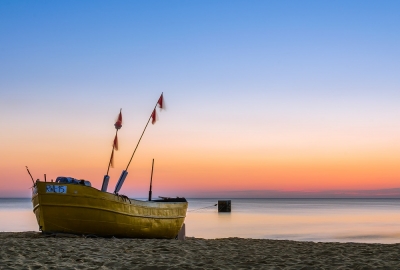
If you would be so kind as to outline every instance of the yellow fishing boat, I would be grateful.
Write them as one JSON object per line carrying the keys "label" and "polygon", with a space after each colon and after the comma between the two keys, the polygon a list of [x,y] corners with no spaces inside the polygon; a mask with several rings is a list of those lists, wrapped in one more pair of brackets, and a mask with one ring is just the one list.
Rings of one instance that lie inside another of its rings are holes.
{"label": "yellow fishing boat", "polygon": [[45,181],[35,181],[27,168],[29,174],[33,182],[32,195],[33,210],[36,216],[39,228],[42,232],[49,233],[57,232],[90,235],[123,237],[142,238],[176,238],[183,225],[188,205],[186,198],[162,198],[158,200],[151,200],[152,189],[153,161],[148,201],[135,200],[118,194],[128,174],[128,168],[137,149],[141,139],[151,119],[154,125],[156,118],[156,107],[163,108],[163,95],[162,93],[151,114],[143,132],[126,168],[122,173],[116,185],[114,193],[107,193],[109,179],[108,172],[113,163],[114,150],[118,150],[117,132],[122,126],[122,117],[121,110],[115,124],[116,132],[107,172],[103,179],[101,190],[92,187],[89,181],[80,180],[70,177],[58,177],[55,182],[46,182],[46,174]]}
{"label": "yellow fishing boat", "polygon": [[61,178],[72,179],[67,177],[60,177],[54,182],[36,181],[33,191],[32,198],[33,208],[40,230],[46,233],[53,233],[57,232],[90,235],[141,238],[175,238],[184,223],[188,204],[185,198],[164,198],[159,200],[145,201],[130,199],[123,196],[102,191],[87,185],[88,181],[65,182],[57,181]]}

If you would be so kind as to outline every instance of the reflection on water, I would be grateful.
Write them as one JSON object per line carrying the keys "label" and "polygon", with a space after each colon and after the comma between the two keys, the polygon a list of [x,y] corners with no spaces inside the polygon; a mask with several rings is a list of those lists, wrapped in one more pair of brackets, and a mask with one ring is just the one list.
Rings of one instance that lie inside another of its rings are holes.
{"label": "reflection on water", "polygon": [[0,198],[0,231],[37,231],[38,227],[37,222],[32,210],[32,204],[30,199],[4,199]]}
{"label": "reflection on water", "polygon": [[4,211],[0,210],[0,221],[1,219],[0,227],[0,231],[38,231],[38,225],[35,217],[32,211],[33,210],[25,211],[26,210],[18,211]]}
{"label": "reflection on water", "polygon": [[366,199],[262,199],[238,199],[232,200],[232,213],[218,213],[216,207],[202,210],[195,210],[212,204],[217,200],[202,200],[189,200],[189,210],[186,220],[186,231],[188,236],[207,238],[235,237],[254,238],[283,239],[305,241],[367,242],[386,243],[395,243],[400,242],[400,200]]}
{"label": "reflection on water", "polygon": [[[232,199],[232,213],[217,213],[216,199],[189,199],[189,207],[186,220],[186,232],[187,236],[206,238],[215,238],[232,237],[282,239],[306,241],[370,242],[383,243],[393,243],[400,242],[400,200],[390,199]],[[32,208],[30,199],[0,199],[0,231],[37,231],[38,227]]]}

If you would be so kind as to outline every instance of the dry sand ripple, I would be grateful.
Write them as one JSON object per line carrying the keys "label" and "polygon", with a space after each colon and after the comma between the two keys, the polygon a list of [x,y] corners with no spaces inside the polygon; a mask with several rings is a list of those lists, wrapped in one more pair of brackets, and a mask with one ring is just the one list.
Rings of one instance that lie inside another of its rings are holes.
{"label": "dry sand ripple", "polygon": [[275,240],[230,238],[210,240],[194,238],[188,238],[184,241],[172,240],[144,239],[87,238],[61,234],[51,237],[32,232],[22,233],[0,233],[0,269],[400,269],[400,244],[325,243],[302,242]]}

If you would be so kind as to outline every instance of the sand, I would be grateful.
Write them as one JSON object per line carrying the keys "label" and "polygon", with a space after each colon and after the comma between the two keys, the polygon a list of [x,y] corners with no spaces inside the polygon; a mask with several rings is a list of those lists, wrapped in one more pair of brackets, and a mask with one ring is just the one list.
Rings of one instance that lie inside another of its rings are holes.
{"label": "sand", "polygon": [[185,241],[174,240],[142,239],[90,238],[62,234],[47,236],[35,232],[9,233],[2,232],[0,236],[0,269],[400,269],[400,244],[325,243],[303,242],[277,240],[230,238],[208,240],[197,238],[187,237]]}

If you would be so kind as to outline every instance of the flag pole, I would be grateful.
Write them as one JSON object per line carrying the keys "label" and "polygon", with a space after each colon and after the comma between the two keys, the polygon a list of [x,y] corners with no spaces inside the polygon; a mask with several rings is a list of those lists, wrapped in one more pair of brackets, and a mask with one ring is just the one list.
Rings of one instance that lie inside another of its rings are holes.
{"label": "flag pole", "polygon": [[149,194],[148,201],[151,201],[152,197],[152,179],[153,175],[154,161],[154,157],[152,163],[151,178],[150,185]]}
{"label": "flag pole", "polygon": [[[118,116],[117,122],[114,125],[116,129],[116,132],[113,143],[112,150],[110,158],[106,175],[105,174],[103,180],[102,184],[101,191],[106,192],[107,190],[108,185],[110,177],[108,175],[110,167],[112,163],[115,148],[115,144],[118,143],[117,138],[117,134],[119,130],[122,126],[122,116],[121,111],[122,113],[122,107]],[[117,148],[118,150],[118,147]]]}
{"label": "flag pole", "polygon": [[[139,145],[142,138],[147,127],[149,123],[151,118],[152,118],[152,115],[151,115],[148,120],[146,125],[143,131],[135,148],[132,155],[126,168],[126,172],[128,170],[128,166],[129,167],[133,157]],[[155,108],[154,107],[153,112],[156,107],[157,105],[157,104],[156,104]]]}
{"label": "flag pole", "polygon": [[142,133],[136,146],[128,163],[126,169],[122,171],[121,175],[115,187],[114,194],[118,195],[118,193],[122,186],[128,174],[128,169],[135,153],[145,132],[150,121],[154,116],[154,121],[156,118],[156,110],[158,103],[160,106],[160,108],[163,108],[163,92],[155,105],[155,106],[150,116]]}
{"label": "flag pole", "polygon": [[[152,116],[153,115],[151,114],[143,131],[136,146],[130,159],[125,171],[127,171],[129,166],[130,166],[130,164],[135,153],[138,147],[143,136]],[[159,103],[158,104],[158,100],[153,110],[152,109],[152,113],[154,113],[153,112],[156,108]],[[161,97],[163,94],[162,92]]]}
{"label": "flag pole", "polygon": [[[112,150],[109,162],[107,171],[106,175],[108,175],[111,164],[112,163],[113,155],[115,147],[114,142],[113,145]],[[117,136],[117,134],[119,129],[117,129],[116,132],[115,136]]]}

